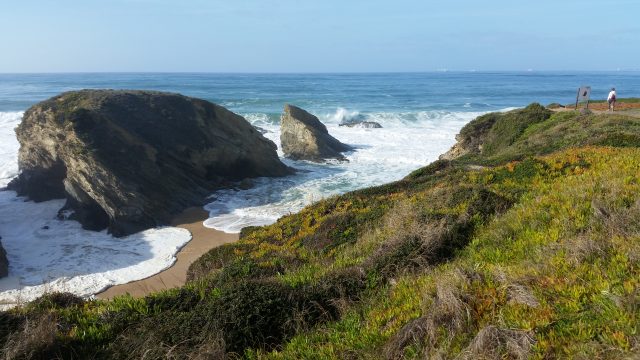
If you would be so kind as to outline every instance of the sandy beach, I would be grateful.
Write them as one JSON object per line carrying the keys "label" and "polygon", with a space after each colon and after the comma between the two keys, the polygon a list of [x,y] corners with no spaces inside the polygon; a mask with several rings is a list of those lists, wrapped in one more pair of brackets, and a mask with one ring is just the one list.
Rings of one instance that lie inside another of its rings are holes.
{"label": "sandy beach", "polygon": [[175,218],[172,222],[173,226],[186,229],[192,234],[192,240],[187,243],[177,254],[177,261],[169,268],[159,273],[148,278],[124,284],[113,286],[95,296],[101,299],[108,299],[128,293],[134,297],[144,296],[150,293],[181,286],[186,282],[186,277],[187,271],[190,265],[203,254],[215,247],[238,240],[238,234],[230,234],[204,227],[202,223],[208,218],[208,213],[200,207],[194,207],[186,210]]}

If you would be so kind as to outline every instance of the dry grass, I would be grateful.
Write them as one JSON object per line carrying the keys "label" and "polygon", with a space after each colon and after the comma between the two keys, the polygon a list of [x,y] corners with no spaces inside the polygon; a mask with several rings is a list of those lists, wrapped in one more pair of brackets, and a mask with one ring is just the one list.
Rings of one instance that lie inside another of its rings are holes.
{"label": "dry grass", "polygon": [[364,264],[365,268],[373,268],[385,278],[401,275],[404,270],[419,269],[425,270],[443,260],[440,253],[447,238],[447,229],[452,226],[447,223],[447,219],[433,220],[427,220],[420,218],[420,211],[413,206],[409,200],[399,202],[384,218],[384,230],[387,235],[387,239],[371,256]]}
{"label": "dry grass", "polygon": [[568,241],[565,246],[569,262],[575,265],[592,258],[604,257],[608,254],[612,247],[612,245],[609,239],[595,239],[586,235],[582,235]]}
{"label": "dry grass", "polygon": [[506,290],[507,298],[510,303],[515,303],[525,305],[531,307],[535,307],[539,306],[539,301],[527,286],[519,283],[508,278],[506,273],[499,269],[494,272],[494,276],[495,280],[503,286]]}
{"label": "dry grass", "polygon": [[51,315],[46,315],[36,319],[27,319],[23,326],[22,330],[14,333],[9,336],[2,350],[2,356],[4,360],[21,359],[40,359],[42,354],[50,354],[50,359],[57,358],[54,354],[56,338],[56,333],[57,323]]}
{"label": "dry grass", "polygon": [[535,339],[532,333],[520,330],[503,329],[490,325],[481,329],[466,349],[457,357],[460,359],[478,360],[482,359],[490,360],[497,359],[495,360],[506,359],[523,360],[528,359],[531,349],[535,343]]}
{"label": "dry grass", "polygon": [[[478,325],[473,321],[473,284],[484,283],[492,280],[474,271],[457,268],[442,274],[436,278],[435,290],[433,294],[428,294],[425,299],[423,313],[424,315],[411,321],[398,331],[385,345],[384,356],[388,359],[403,359],[407,348],[413,345],[420,349],[425,358],[450,358],[455,336],[467,333]],[[458,357],[462,359],[526,359],[535,341],[533,333],[518,330],[502,329],[492,325],[481,330]],[[527,287],[511,280],[501,271],[497,270],[493,277],[506,290],[508,301],[535,307],[539,306],[539,302]]]}
{"label": "dry grass", "polygon": [[384,350],[385,359],[403,359],[405,348],[413,344],[419,344],[423,342],[426,336],[429,331],[428,327],[429,325],[427,317],[420,317],[411,321],[399,330],[387,343]]}
{"label": "dry grass", "polygon": [[[216,360],[224,360],[230,358],[225,350],[225,343],[220,333],[214,332],[199,340],[197,345],[193,345],[191,341],[177,344],[173,345],[169,345],[154,336],[147,336],[141,344],[134,341],[128,342],[129,345],[136,344],[127,349],[119,349],[118,358],[134,360],[135,359],[147,359],[188,360],[203,360],[207,359]],[[125,340],[120,343],[128,343]]]}
{"label": "dry grass", "polygon": [[451,334],[455,333],[466,326],[471,316],[467,296],[464,292],[463,288],[469,284],[469,278],[460,271],[454,271],[450,276],[442,277],[438,282],[436,288],[436,295],[432,305],[428,310],[427,315],[429,326],[428,338],[432,340],[438,339],[437,328],[443,327]]}
{"label": "dry grass", "polygon": [[421,231],[421,227],[417,226],[416,215],[413,207],[410,202],[405,200],[399,202],[387,213],[383,219],[383,237],[387,238],[365,263],[365,267],[369,267],[373,266],[379,269],[383,275],[388,275],[395,274],[402,266],[395,261],[394,256],[402,247],[407,242],[407,238],[412,238]]}
{"label": "dry grass", "polygon": [[[595,198],[591,202],[594,224],[588,231],[568,240],[564,246],[569,261],[573,264],[578,264],[593,259],[607,257],[617,248],[616,239],[631,239],[640,236],[640,201],[636,201],[628,206],[619,207],[614,204],[610,204],[604,199]],[[640,262],[640,246],[638,242],[623,240],[627,249],[626,254],[632,262]],[[620,198],[622,195],[616,193],[617,189],[611,189],[610,198]]]}
{"label": "dry grass", "polygon": [[450,338],[470,324],[471,315],[467,297],[463,289],[470,283],[470,278],[459,269],[439,278],[436,287],[435,296],[426,302],[431,304],[423,311],[425,315],[410,322],[406,325],[387,342],[384,352],[386,359],[403,359],[405,348],[413,344],[420,344],[424,346],[423,351],[427,353],[436,349],[436,345],[443,329]]}

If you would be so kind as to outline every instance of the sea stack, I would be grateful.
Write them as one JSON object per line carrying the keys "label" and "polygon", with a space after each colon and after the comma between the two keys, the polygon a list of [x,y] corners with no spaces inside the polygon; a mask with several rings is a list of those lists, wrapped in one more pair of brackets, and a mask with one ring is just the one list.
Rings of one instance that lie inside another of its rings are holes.
{"label": "sea stack", "polygon": [[36,201],[66,198],[67,203],[60,213],[80,221],[85,228],[95,230],[107,228],[115,236],[123,236],[145,229],[168,223],[173,215],[190,206],[198,205],[214,190],[246,178],[269,176],[284,176],[292,172],[277,156],[276,145],[265,138],[243,118],[213,103],[176,94],[144,91],[112,90],[85,90],[64,93],[31,107],[26,113],[16,131],[20,145],[19,162],[21,173],[8,187]]}
{"label": "sea stack", "polygon": [[284,112],[281,117],[281,132],[280,137],[282,149],[286,157],[296,160],[307,160],[317,162],[321,162],[328,159],[346,160],[342,152],[353,150],[353,148],[341,142],[330,135],[325,125],[321,123],[317,117],[298,107],[287,104],[284,108]]}

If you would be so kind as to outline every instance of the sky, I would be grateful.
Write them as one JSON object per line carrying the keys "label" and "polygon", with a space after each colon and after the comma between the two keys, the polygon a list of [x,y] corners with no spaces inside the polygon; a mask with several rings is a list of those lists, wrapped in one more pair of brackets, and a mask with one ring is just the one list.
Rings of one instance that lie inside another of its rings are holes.
{"label": "sky", "polygon": [[640,0],[496,0],[450,0],[442,1],[420,0],[225,0],[0,0],[0,73],[29,72],[384,72],[455,70],[640,70]]}

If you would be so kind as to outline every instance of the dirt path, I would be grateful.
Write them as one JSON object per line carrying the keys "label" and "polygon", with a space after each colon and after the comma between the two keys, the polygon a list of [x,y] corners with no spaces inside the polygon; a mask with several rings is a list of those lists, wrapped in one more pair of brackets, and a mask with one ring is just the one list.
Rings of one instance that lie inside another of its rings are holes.
{"label": "dirt path", "polygon": [[[604,113],[615,114],[619,114],[631,116],[636,117],[640,117],[640,103],[635,102],[631,103],[620,102],[616,104],[615,112],[610,112],[608,109],[608,103],[591,103],[588,109],[595,113],[600,114]],[[557,112],[572,111],[576,110],[574,105],[568,105],[565,107],[550,109]],[[579,108],[579,109],[584,107],[583,103]]]}

